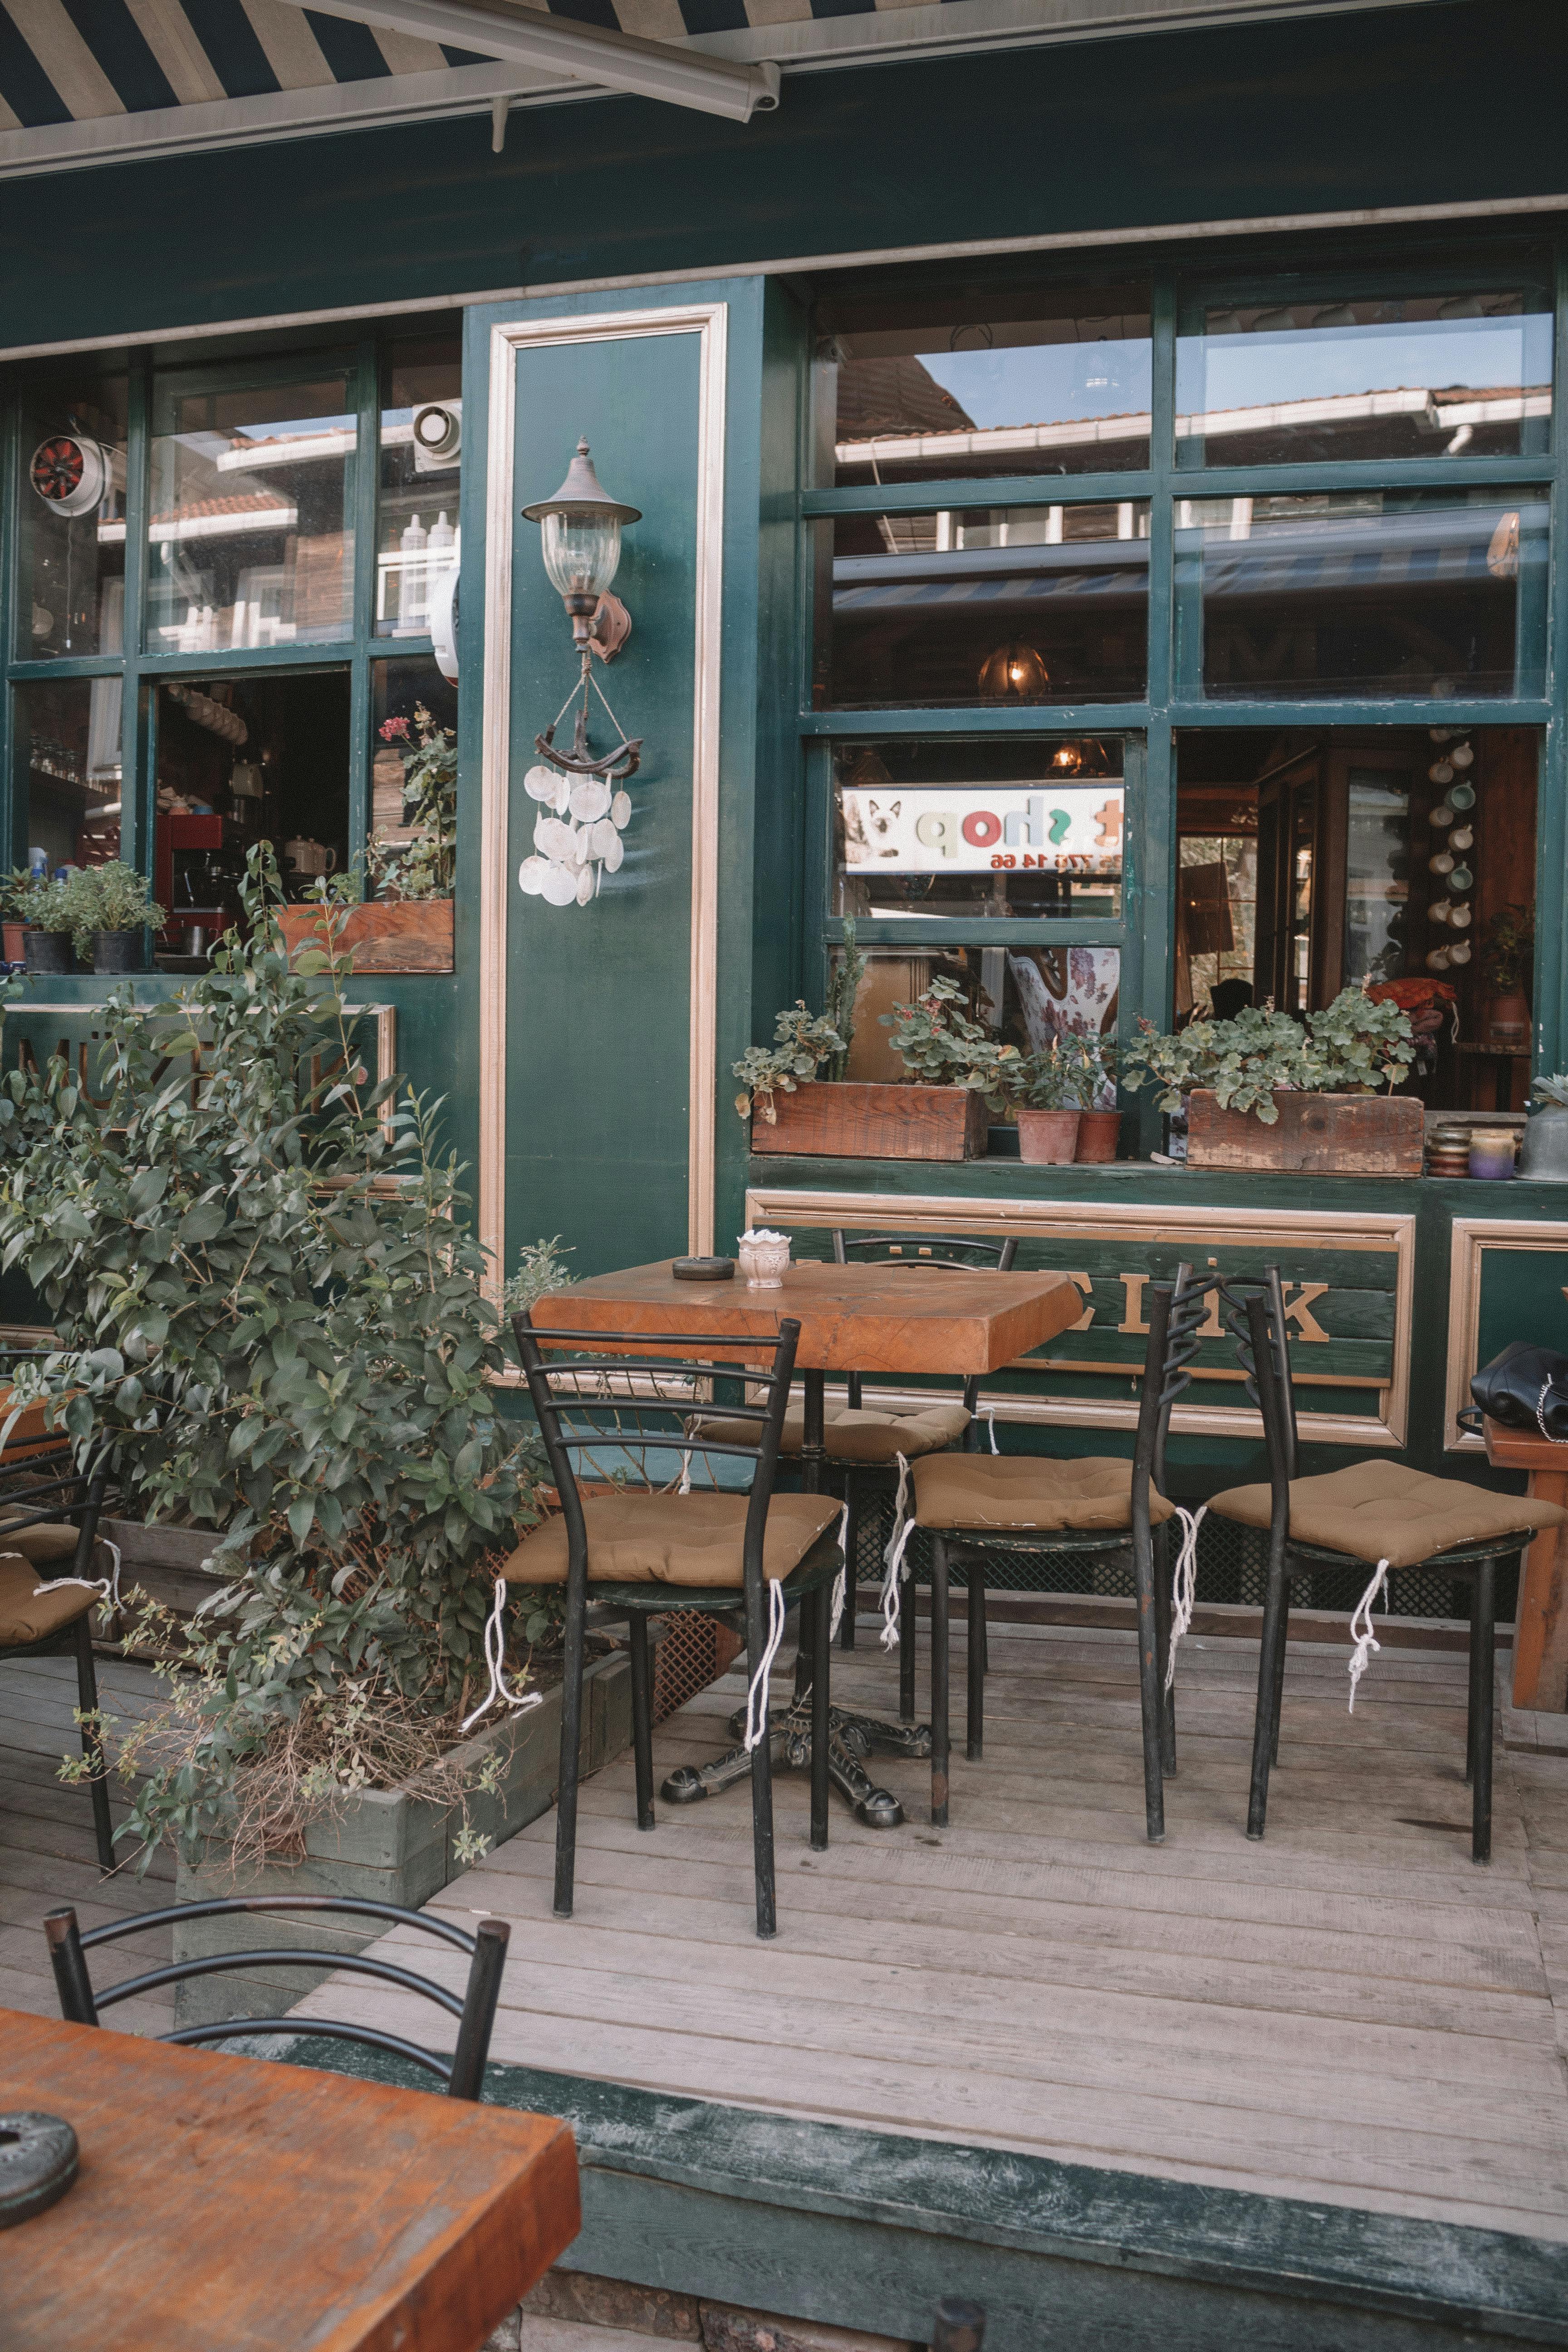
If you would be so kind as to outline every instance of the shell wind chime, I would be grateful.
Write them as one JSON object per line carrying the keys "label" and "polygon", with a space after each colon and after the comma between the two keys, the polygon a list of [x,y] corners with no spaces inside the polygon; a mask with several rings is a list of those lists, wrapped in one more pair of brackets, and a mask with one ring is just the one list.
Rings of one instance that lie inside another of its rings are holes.
{"label": "shell wind chime", "polygon": [[[642,739],[626,739],[605,698],[589,674],[590,655],[584,651],[580,689],[583,698],[576,714],[571,751],[556,750],[553,736],[565,709],[534,741],[542,763],[530,768],[523,778],[525,793],[541,806],[533,829],[533,853],[521,863],[517,882],[525,894],[542,896],[551,906],[587,905],[597,896],[605,872],[615,873],[624,861],[623,835],[632,815],[632,803],[623,785],[638,768]],[[620,739],[614,750],[596,760],[591,754],[586,735],[590,689],[600,697]]]}

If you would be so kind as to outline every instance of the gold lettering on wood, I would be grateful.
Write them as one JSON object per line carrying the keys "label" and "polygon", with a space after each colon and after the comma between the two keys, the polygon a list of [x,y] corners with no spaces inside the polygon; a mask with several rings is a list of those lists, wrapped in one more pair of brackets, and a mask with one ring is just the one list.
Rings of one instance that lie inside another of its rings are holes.
{"label": "gold lettering on wood", "polygon": [[1122,1273],[1118,1276],[1124,1289],[1124,1317],[1118,1328],[1121,1332],[1137,1335],[1147,1335],[1149,1327],[1142,1315],[1142,1290],[1149,1277],[1145,1275]]}
{"label": "gold lettering on wood", "polygon": [[[1305,1342],[1328,1344],[1330,1336],[1309,1311],[1312,1302],[1325,1295],[1330,1286],[1325,1283],[1301,1283],[1284,1285],[1286,1296],[1286,1322],[1296,1322],[1300,1338]],[[1292,1300],[1289,1295],[1293,1288],[1299,1295]]]}
{"label": "gold lettering on wood", "polygon": [[1085,1303],[1085,1310],[1078,1321],[1070,1327],[1071,1330],[1080,1332],[1089,1330],[1094,1326],[1095,1315],[1092,1295],[1092,1277],[1086,1272],[1068,1272],[1064,1270],[1065,1276],[1079,1291]]}

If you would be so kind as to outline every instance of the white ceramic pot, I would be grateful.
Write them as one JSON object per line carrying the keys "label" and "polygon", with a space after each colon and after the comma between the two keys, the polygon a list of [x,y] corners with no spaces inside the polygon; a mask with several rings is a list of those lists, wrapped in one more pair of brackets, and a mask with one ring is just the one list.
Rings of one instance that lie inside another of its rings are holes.
{"label": "white ceramic pot", "polygon": [[768,1236],[758,1238],[741,1236],[738,1242],[738,1259],[748,1288],[767,1289],[783,1287],[784,1276],[790,1264],[791,1244],[787,1236]]}

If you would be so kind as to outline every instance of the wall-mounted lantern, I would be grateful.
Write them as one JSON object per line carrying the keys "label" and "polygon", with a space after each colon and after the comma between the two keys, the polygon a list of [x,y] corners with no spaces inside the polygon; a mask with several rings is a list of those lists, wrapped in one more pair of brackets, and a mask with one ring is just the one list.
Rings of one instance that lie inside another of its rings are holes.
{"label": "wall-mounted lantern", "polygon": [[567,476],[553,497],[522,509],[523,518],[542,524],[543,565],[572,621],[574,643],[585,654],[591,650],[605,659],[614,658],[632,625],[625,606],[608,593],[619,565],[622,525],[640,520],[640,510],[610,499],[597,480],[585,439],[580,439]]}

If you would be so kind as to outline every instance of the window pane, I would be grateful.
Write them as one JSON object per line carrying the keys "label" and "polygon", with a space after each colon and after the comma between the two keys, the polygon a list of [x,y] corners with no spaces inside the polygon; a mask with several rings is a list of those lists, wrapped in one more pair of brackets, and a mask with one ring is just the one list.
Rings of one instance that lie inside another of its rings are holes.
{"label": "window pane", "polygon": [[1088,289],[1026,289],[1010,295],[991,288],[949,298],[831,299],[818,308],[821,431],[833,446],[820,466],[820,479],[847,485],[985,476],[1121,470],[1148,466],[1152,359],[1148,287],[1132,285]]}
{"label": "window pane", "polygon": [[1544,690],[1541,644],[1546,582],[1547,507],[1535,493],[1524,500],[1489,490],[1473,494],[1371,492],[1178,501],[1176,539],[1178,579],[1188,593],[1202,590],[1204,691],[1215,697],[1538,695]]}
{"label": "window pane", "polygon": [[192,924],[219,929],[240,913],[239,886],[248,849],[259,839],[273,842],[288,897],[303,898],[318,876],[345,868],[352,856],[348,830],[350,678],[346,669],[296,676],[257,670],[234,678],[166,681],[157,688],[155,897],[174,913],[172,930]]}
{"label": "window pane", "polygon": [[1210,306],[1200,331],[1179,339],[1176,429],[1179,463],[1189,465],[1536,453],[1547,448],[1552,399],[1552,314],[1543,290],[1517,290],[1392,299],[1317,299],[1248,307]]}
{"label": "window pane", "polygon": [[21,440],[23,484],[19,500],[21,593],[17,605],[16,656],[23,659],[118,654],[123,650],[124,498],[126,455],[126,381],[123,376],[90,377],[34,390],[25,404]]}
{"label": "window pane", "polygon": [[458,497],[462,425],[460,336],[400,341],[393,346],[383,370],[380,434],[380,513],[377,567],[376,633],[407,636],[428,635],[431,595],[439,576],[457,563],[458,553]]}
{"label": "window pane", "polygon": [[1019,743],[881,741],[835,746],[836,914],[858,919],[921,916],[972,922],[994,917],[1119,919],[1121,909],[1123,797],[1120,739],[1068,738]]}
{"label": "window pane", "polygon": [[830,579],[818,582],[816,699],[819,707],[928,706],[1138,699],[1143,694],[1147,662],[1148,503],[1129,502],[841,518],[817,526],[819,558]]}
{"label": "window pane", "polygon": [[[850,1080],[894,1084],[909,1075],[894,1052],[880,1016],[922,994],[939,974],[957,980],[966,990],[968,1015],[1026,1053],[1044,1050],[1055,1037],[1071,1031],[1116,1037],[1121,951],[1104,947],[967,947],[920,951],[883,948],[871,950],[857,998],[854,1034],[846,1075]],[[1108,1089],[1104,1107],[1114,1105],[1114,1090]]]}
{"label": "window pane", "polygon": [[450,897],[453,889],[456,830],[456,751],[458,690],[444,677],[429,656],[374,662],[372,667],[373,720],[370,868],[379,892],[396,891],[402,896]]}
{"label": "window pane", "polygon": [[101,678],[25,686],[16,692],[17,752],[26,814],[26,861],[31,867],[44,866],[51,875],[65,866],[100,864],[119,855],[121,804],[121,679]]}
{"label": "window pane", "polygon": [[148,650],[196,653],[346,636],[352,627],[353,554],[350,489],[356,431],[347,376],[340,372],[309,383],[259,387],[166,377],[156,387],[152,452]]}

